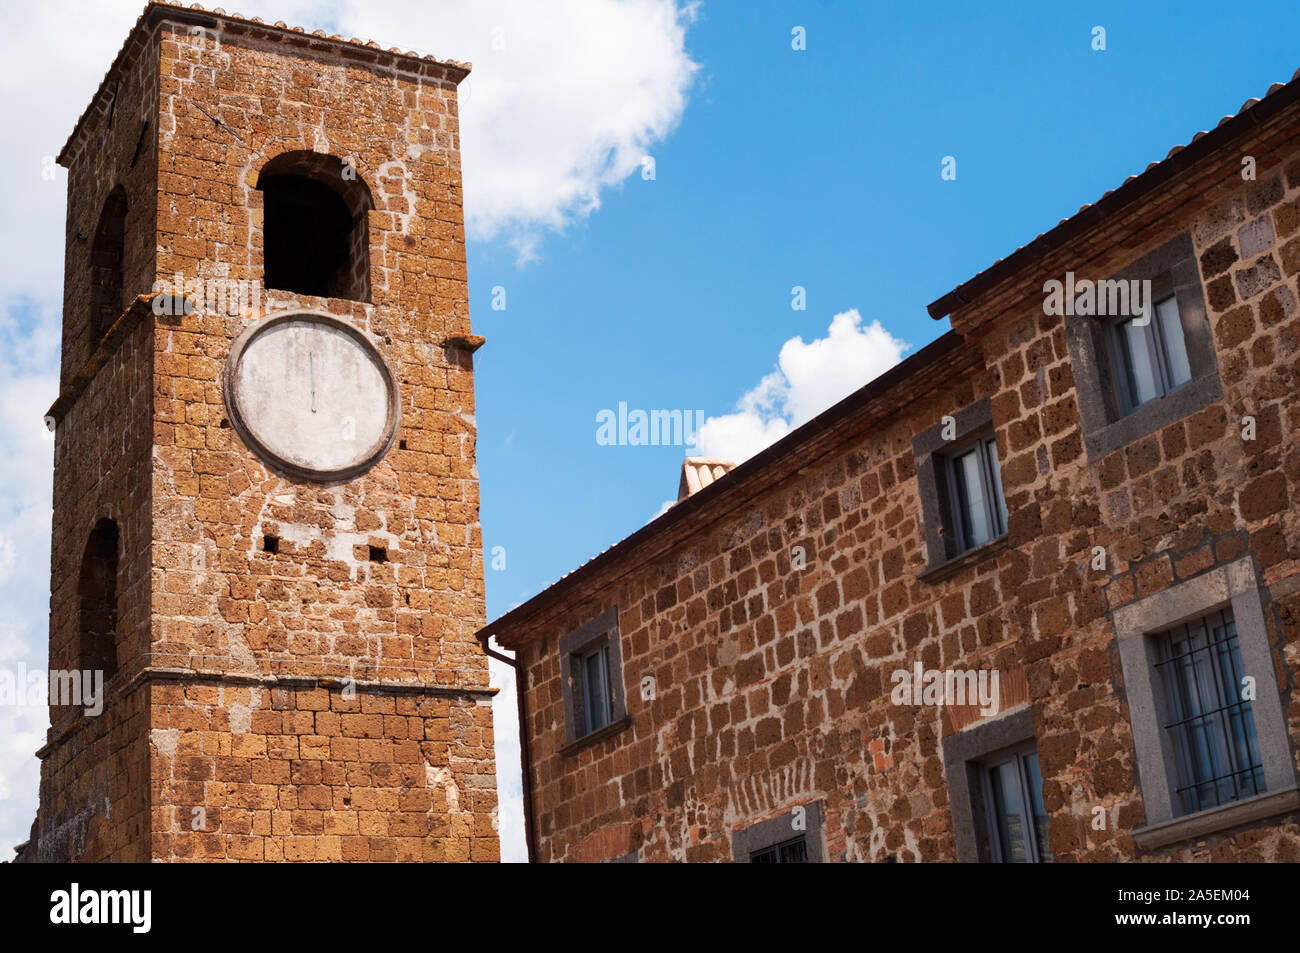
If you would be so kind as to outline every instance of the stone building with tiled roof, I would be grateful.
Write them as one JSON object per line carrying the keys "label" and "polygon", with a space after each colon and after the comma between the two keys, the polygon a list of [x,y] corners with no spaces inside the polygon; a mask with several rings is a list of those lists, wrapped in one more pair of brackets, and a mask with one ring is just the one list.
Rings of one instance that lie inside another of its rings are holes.
{"label": "stone building with tiled roof", "polygon": [[656,520],[481,630],[480,639],[515,653],[529,846],[536,861],[1299,860],[1300,634],[1300,307],[1300,79],[1292,79],[929,306],[952,330],[784,439],[683,498]]}

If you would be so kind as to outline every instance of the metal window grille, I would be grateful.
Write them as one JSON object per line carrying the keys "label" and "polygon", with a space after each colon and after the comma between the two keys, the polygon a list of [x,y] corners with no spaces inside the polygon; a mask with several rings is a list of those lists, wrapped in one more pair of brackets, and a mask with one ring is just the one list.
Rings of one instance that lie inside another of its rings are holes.
{"label": "metal window grille", "polygon": [[1229,610],[1222,610],[1159,635],[1159,660],[1156,664],[1164,689],[1171,721],[1165,726],[1176,752],[1180,784],[1175,790],[1184,815],[1263,793],[1265,784],[1251,701],[1245,697],[1244,669],[1234,620]]}
{"label": "metal window grille", "polygon": [[750,863],[807,863],[807,847],[804,835],[767,848],[751,853],[750,858]]}

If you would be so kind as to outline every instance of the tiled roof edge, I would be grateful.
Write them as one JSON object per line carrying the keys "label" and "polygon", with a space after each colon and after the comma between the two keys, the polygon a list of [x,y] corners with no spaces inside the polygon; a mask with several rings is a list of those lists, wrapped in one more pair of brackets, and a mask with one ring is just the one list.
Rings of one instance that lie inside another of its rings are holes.
{"label": "tiled roof edge", "polygon": [[238,13],[228,14],[221,8],[207,9],[198,4],[182,5],[151,0],[138,18],[58,155],[58,164],[66,166],[73,146],[100,99],[106,92],[110,80],[126,64],[133,45],[145,33],[168,21],[203,26],[215,26],[218,21],[226,21],[246,31],[277,35],[302,43],[313,43],[365,50],[378,58],[389,57],[396,63],[404,61],[420,68],[435,66],[460,74],[452,78],[457,84],[473,69],[470,63],[442,59],[413,51],[403,52],[395,47],[384,49],[375,42],[326,34],[320,30],[308,32],[302,28],[289,26],[281,21],[269,25],[257,17],[246,18]]}
{"label": "tiled roof edge", "polygon": [[1061,247],[1118,211],[1141,200],[1172,178],[1223,147],[1248,130],[1273,117],[1300,99],[1300,70],[1296,70],[1290,82],[1273,84],[1263,99],[1249,98],[1234,116],[1224,117],[1213,130],[1198,132],[1187,145],[1174,145],[1164,159],[1150,163],[1143,172],[1129,177],[1118,188],[1104,194],[1097,202],[1082,206],[1078,212],[974,276],[927,306],[929,316],[938,320],[977,300],[983,294],[1026,269],[1048,253]]}

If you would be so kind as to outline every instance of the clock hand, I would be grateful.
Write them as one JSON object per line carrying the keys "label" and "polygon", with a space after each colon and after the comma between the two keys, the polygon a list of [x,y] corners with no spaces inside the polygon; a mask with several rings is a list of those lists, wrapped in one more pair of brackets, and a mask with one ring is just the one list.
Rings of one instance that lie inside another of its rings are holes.
{"label": "clock hand", "polygon": [[316,390],[314,364],[314,351],[309,351],[310,373],[311,399],[311,412],[316,414]]}

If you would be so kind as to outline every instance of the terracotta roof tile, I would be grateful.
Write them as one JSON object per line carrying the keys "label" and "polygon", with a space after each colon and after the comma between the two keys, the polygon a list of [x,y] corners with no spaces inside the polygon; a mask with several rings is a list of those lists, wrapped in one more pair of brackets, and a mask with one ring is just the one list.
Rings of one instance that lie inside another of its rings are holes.
{"label": "terracotta roof tile", "polygon": [[[1095,206],[1097,202],[1083,204],[1074,215],[1060,220],[1057,225],[1006,255],[997,259],[983,270],[930,305],[929,310],[932,317],[939,319],[955,309],[958,292],[963,292],[986,277],[1000,265],[1018,256],[1059,228]],[[1140,174],[1128,176],[1122,184],[1121,188],[1155,169],[1185,149],[1186,145],[1180,144],[1172,147],[1163,159],[1150,162]],[[1244,103],[1235,115],[1224,116],[1216,125],[1216,129],[1237,118],[1261,102],[1262,98],[1251,98]],[[1270,86],[1263,99],[1276,95],[1300,78],[1300,69],[1297,69],[1288,83],[1275,83]],[[1188,144],[1197,142],[1207,134],[1208,130],[1200,130],[1191,137]],[[1102,200],[1117,190],[1111,190],[1103,194]]]}
{"label": "terracotta roof tile", "polygon": [[678,502],[708,486],[736,467],[734,462],[711,458],[691,457],[683,461],[678,491]]}

